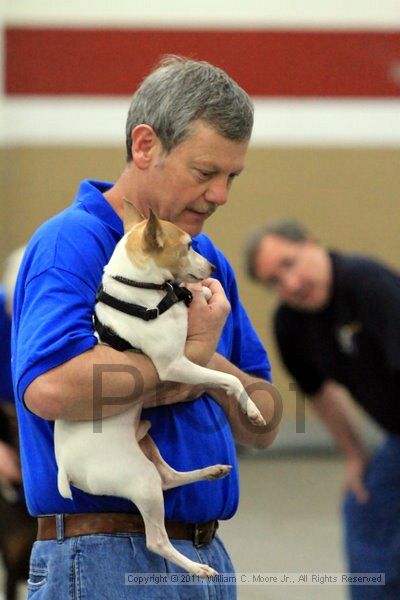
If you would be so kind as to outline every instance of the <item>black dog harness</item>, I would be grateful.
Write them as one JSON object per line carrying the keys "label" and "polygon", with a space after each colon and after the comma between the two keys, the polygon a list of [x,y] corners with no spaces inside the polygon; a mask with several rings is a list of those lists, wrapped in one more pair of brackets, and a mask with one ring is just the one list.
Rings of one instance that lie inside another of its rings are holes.
{"label": "black dog harness", "polygon": [[[155,319],[165,312],[175,304],[181,301],[185,302],[186,306],[189,306],[193,298],[192,293],[187,288],[181,287],[176,282],[168,281],[161,284],[146,283],[134,281],[121,276],[113,276],[112,278],[119,282],[130,286],[144,289],[163,290],[166,294],[155,308],[148,308],[118,299],[108,294],[101,284],[96,295],[96,303],[101,302],[121,312],[147,321]],[[94,312],[94,326],[101,340],[117,350],[123,351],[135,348],[126,340],[117,335],[112,329],[102,324]]]}

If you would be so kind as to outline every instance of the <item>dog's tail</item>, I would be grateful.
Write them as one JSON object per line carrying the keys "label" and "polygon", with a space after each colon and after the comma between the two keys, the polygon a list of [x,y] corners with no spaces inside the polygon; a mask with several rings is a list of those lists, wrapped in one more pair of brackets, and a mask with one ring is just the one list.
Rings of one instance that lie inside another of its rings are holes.
{"label": "dog's tail", "polygon": [[72,500],[72,493],[70,487],[68,478],[66,473],[64,469],[60,468],[58,470],[58,489],[60,493],[64,498],[68,498]]}

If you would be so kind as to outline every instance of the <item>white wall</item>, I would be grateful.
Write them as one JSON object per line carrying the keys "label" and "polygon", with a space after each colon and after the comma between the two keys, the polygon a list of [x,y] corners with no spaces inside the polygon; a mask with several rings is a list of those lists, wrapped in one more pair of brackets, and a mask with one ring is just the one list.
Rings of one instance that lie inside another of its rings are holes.
{"label": "white wall", "polygon": [[[125,27],[240,28],[292,29],[300,28],[327,29],[400,30],[400,0],[204,0],[197,2],[186,0],[152,0],[145,2],[130,0],[118,0],[114,3],[106,0],[0,0],[0,17],[7,26],[80,26]],[[351,100],[262,98],[256,100],[256,117],[253,145],[326,145],[334,146],[360,145],[400,147],[400,99]],[[39,97],[4,97],[0,86],[0,145],[39,144],[45,143],[72,144],[88,143],[119,144],[129,98]],[[400,70],[400,65],[393,65],[395,69]]]}
{"label": "white wall", "polygon": [[175,26],[183,25],[215,27],[295,27],[316,26],[320,28],[351,28],[392,29],[400,26],[400,0],[212,0],[193,1],[189,0],[150,0],[146,3],[135,0],[120,0],[113,2],[106,0],[6,0],[5,18],[7,23],[18,24],[34,23],[86,25],[90,23],[124,26],[125,25]]}

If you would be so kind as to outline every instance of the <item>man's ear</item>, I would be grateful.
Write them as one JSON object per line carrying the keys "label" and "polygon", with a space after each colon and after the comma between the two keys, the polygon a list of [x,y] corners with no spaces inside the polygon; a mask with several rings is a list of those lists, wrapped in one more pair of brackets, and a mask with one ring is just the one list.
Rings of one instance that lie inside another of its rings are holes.
{"label": "man's ear", "polygon": [[143,247],[146,252],[150,252],[161,249],[164,245],[164,233],[161,225],[157,217],[154,212],[150,208],[150,216],[147,223],[144,231],[143,240]]}
{"label": "man's ear", "polygon": [[123,200],[123,213],[124,233],[126,233],[135,225],[140,222],[144,220],[143,216],[137,208],[124,197]]}
{"label": "man's ear", "polygon": [[140,124],[133,129],[132,136],[132,158],[135,165],[142,170],[146,169],[150,163],[154,149],[160,145],[160,140],[151,126],[144,124]]}

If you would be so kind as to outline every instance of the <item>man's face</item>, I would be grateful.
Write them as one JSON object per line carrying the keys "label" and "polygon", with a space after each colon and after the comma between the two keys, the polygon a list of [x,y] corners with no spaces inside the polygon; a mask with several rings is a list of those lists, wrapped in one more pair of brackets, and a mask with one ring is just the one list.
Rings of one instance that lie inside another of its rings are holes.
{"label": "man's face", "polygon": [[282,301],[296,309],[303,311],[317,311],[325,307],[330,300],[332,277],[331,262],[329,256],[323,248],[313,241],[293,242],[281,237],[273,235],[267,235],[262,241],[254,261],[254,269],[256,277],[277,293]]}
{"label": "man's face", "polygon": [[200,233],[206,219],[219,207],[226,203],[233,179],[240,174],[243,168],[248,141],[240,142],[231,141],[218,134],[215,129],[201,121],[196,121],[189,136],[166,155],[159,142],[154,151],[152,162],[146,172],[144,204],[151,206],[160,218],[173,222],[193,237]]}

